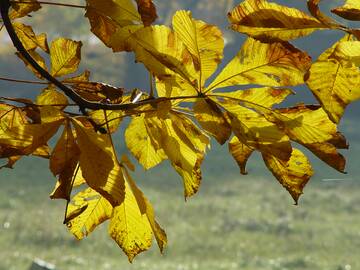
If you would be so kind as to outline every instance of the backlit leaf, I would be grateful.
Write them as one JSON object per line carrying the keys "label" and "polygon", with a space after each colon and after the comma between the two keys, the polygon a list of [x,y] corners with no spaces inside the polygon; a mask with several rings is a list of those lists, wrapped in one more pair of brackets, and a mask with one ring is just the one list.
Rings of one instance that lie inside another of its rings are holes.
{"label": "backlit leaf", "polygon": [[246,167],[247,161],[254,151],[255,150],[251,148],[244,144],[235,136],[234,136],[229,143],[229,150],[239,166],[241,174],[245,175],[247,174]]}
{"label": "backlit leaf", "polygon": [[293,149],[291,157],[288,161],[282,161],[271,155],[262,154],[266,165],[273,174],[278,180],[283,187],[287,189],[297,204],[300,196],[303,192],[303,189],[313,174],[313,170],[309,161],[305,155],[301,151],[297,149]]}
{"label": "backlit leaf", "polygon": [[229,20],[233,30],[243,33],[256,38],[266,38],[282,40],[291,40],[308,35],[317,30],[327,28],[322,23],[303,12],[294,8],[291,8],[267,1],[268,0],[246,0],[233,9],[228,15]]}
{"label": "backlit leaf", "polygon": [[82,43],[63,38],[58,38],[52,42],[50,47],[51,65],[51,75],[58,77],[72,73],[76,71],[80,62],[81,58],[81,51]]}
{"label": "backlit leaf", "polygon": [[148,127],[148,122],[144,116],[139,116],[137,117],[133,117],[131,122],[127,128],[125,134],[125,140],[128,148],[131,152],[136,158],[143,167],[147,170],[157,165],[167,158],[162,148],[157,148],[152,140],[151,133],[151,127]]}
{"label": "backlit leaf", "polygon": [[[90,188],[87,188],[74,196],[68,206],[67,219],[68,219],[66,224],[72,234],[79,240],[80,240],[87,236],[99,225],[108,219],[112,217],[113,207],[107,200],[94,190]],[[75,216],[75,218],[70,219],[71,216]],[[77,216],[76,213],[81,213]]]}
{"label": "backlit leaf", "polygon": [[215,26],[207,24],[202,21],[193,19],[191,13],[183,10],[175,13],[173,20],[173,26],[176,33],[192,55],[192,59],[194,62],[196,70],[199,72],[199,76],[198,81],[200,85],[200,89],[204,84],[206,79],[210,77],[216,69],[223,56],[224,42],[221,31]]}
{"label": "backlit leaf", "polygon": [[51,154],[50,161],[50,170],[55,176],[59,176],[58,182],[59,184],[51,195],[50,197],[53,199],[57,199],[61,198],[69,201],[74,179],[73,175],[76,170],[78,164],[80,151],[76,143],[70,123],[67,121],[65,124],[64,130],[54,149]]}
{"label": "backlit leaf", "polygon": [[[28,51],[28,52],[33,59],[37,62],[37,64],[45,70],[47,70],[47,67],[44,59],[40,54],[35,51],[31,50],[33,51]],[[34,73],[34,75],[41,79],[42,79],[42,77],[40,73],[30,65],[26,59],[21,54],[17,52],[16,54],[24,63],[27,68]]]}
{"label": "backlit leaf", "polygon": [[77,134],[77,140],[80,150],[80,166],[84,178],[89,186],[98,192],[108,200],[113,206],[120,205],[124,199],[124,178],[121,169],[119,165],[110,140],[108,134],[97,134],[92,128],[87,128],[78,120],[73,119],[73,123]]}
{"label": "backlit leaf", "polygon": [[340,41],[327,51],[312,65],[306,78],[306,83],[325,110],[332,121],[338,124],[341,119],[348,104],[360,98],[360,70],[353,64],[349,63],[345,64],[332,57],[338,45],[342,44],[342,42],[351,38],[347,36]]}
{"label": "backlit leaf", "polygon": [[234,59],[228,64],[208,87],[207,91],[223,87],[239,85],[254,84],[269,86],[289,86],[301,84],[305,81],[303,78],[311,63],[311,58],[304,52],[297,49],[288,43],[282,42],[266,43],[250,38],[248,38],[242,48]]}
{"label": "backlit leaf", "polygon": [[15,19],[23,17],[28,15],[29,13],[34,12],[40,9],[42,7],[41,6],[37,0],[28,0],[27,3],[16,3],[12,2],[12,9],[9,14],[10,19]]}
{"label": "backlit leaf", "polygon": [[224,114],[221,110],[216,104],[216,103],[209,99],[203,99],[201,98],[196,101],[193,108],[195,116],[202,128],[214,137],[220,144],[224,144],[229,138],[231,134],[231,127],[228,122]]}
{"label": "backlit leaf", "polygon": [[13,22],[13,26],[17,35],[27,51],[36,49],[37,47],[41,48],[44,52],[49,52],[49,48],[48,47],[46,34],[44,34],[36,35],[33,30],[32,27],[18,22]]}
{"label": "backlit leaf", "polygon": [[348,20],[359,21],[360,21],[360,2],[357,0],[346,0],[346,1],[345,5],[338,7],[330,11]]}

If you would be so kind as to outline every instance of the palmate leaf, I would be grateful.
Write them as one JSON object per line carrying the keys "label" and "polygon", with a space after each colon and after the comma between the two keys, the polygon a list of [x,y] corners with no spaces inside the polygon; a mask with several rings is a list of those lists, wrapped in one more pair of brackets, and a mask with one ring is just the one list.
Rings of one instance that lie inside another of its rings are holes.
{"label": "palmate leaf", "polygon": [[[306,83],[325,110],[332,121],[339,123],[348,104],[360,98],[360,70],[350,61],[346,61],[346,56],[344,60],[339,53],[336,52],[339,45],[341,51],[342,43],[352,39],[347,35],[331,48],[324,52],[314,64],[312,65],[306,78]],[[353,54],[356,50],[356,43],[355,48],[350,50]],[[327,73],[327,77],[323,75]]]}
{"label": "palmate leaf", "polygon": [[332,10],[332,12],[346,19],[356,21],[360,21],[360,2],[357,0],[346,0],[345,5],[338,7]]}
{"label": "palmate leaf", "polygon": [[287,41],[308,35],[317,30],[326,28],[328,27],[319,21],[303,12],[294,8],[291,8],[267,1],[268,0],[246,0],[233,9],[228,15],[229,20],[231,24],[232,29],[239,32],[244,33],[252,37],[264,39],[283,40]]}

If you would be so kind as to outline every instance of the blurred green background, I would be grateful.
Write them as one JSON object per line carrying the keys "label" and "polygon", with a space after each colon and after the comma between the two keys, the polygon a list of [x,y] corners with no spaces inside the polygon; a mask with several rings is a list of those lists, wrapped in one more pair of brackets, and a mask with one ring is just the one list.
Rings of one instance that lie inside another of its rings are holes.
{"label": "blurred green background", "polygon": [[[148,172],[138,168],[134,178],[153,204],[160,222],[167,232],[170,243],[164,255],[160,255],[155,245],[150,251],[140,255],[131,266],[122,252],[107,235],[106,223],[98,229],[87,239],[81,242],[75,240],[62,223],[65,204],[60,201],[50,201],[49,196],[56,179],[48,172],[46,160],[27,158],[19,162],[14,170],[0,170],[0,270],[27,270],[34,258],[40,258],[56,265],[56,269],[69,270],[115,269],[194,270],[198,269],[285,270],[305,269],[341,270],[360,269],[360,177],[360,146],[359,125],[360,106],[359,101],[349,107],[340,128],[350,141],[351,150],[343,152],[348,157],[347,175],[341,175],[310,155],[317,173],[306,188],[299,206],[294,206],[290,196],[266,170],[259,156],[254,156],[249,162],[249,176],[241,176],[235,163],[229,155],[226,146],[216,146],[215,141],[203,165],[203,183],[199,194],[185,203],[183,197],[181,180],[167,162]],[[33,25],[36,32],[46,31],[51,39],[61,35],[84,41],[82,68],[92,70],[93,79],[129,88],[147,89],[148,75],[142,66],[134,63],[132,54],[113,54],[110,49],[104,47],[89,31],[88,21],[83,17],[83,10],[46,6],[40,11],[24,21]],[[170,24],[174,9],[192,9],[194,17],[218,25],[222,28],[227,45],[223,65],[237,53],[245,36],[227,30],[226,12],[241,1],[225,0],[202,0],[164,1],[158,0],[159,22]],[[0,34],[0,76],[23,79],[34,79],[15,56],[6,34],[3,30]],[[294,42],[299,47],[309,52],[314,59],[341,36],[340,32],[323,31]],[[0,81],[0,96],[34,97],[42,89],[32,85],[16,84]],[[289,105],[302,101],[314,103],[313,97],[305,87],[296,87],[297,94],[284,104]],[[276,2],[305,9],[306,0],[280,0]],[[324,1],[324,11],[340,4],[344,1],[331,1]],[[121,152],[126,152],[122,138],[123,129],[117,139],[117,144]],[[84,3],[84,1],[72,0],[71,3]]]}

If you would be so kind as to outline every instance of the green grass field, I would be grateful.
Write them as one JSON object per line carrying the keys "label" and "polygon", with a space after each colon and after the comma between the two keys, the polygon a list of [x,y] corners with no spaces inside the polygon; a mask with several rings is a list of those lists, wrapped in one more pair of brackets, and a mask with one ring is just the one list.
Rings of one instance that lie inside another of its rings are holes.
{"label": "green grass field", "polygon": [[[0,270],[27,270],[33,259],[37,257],[52,263],[60,270],[131,269],[142,270],[185,270],[196,269],[211,270],[228,269],[255,270],[318,270],[347,270],[360,268],[359,254],[360,242],[360,179],[351,178],[347,181],[338,181],[326,182],[316,178],[307,187],[299,206],[294,206],[290,197],[271,176],[248,176],[244,177],[228,173],[224,170],[218,173],[207,172],[201,190],[197,196],[185,203],[182,195],[181,182],[174,173],[168,173],[167,169],[161,168],[145,174],[141,172],[136,175],[142,189],[154,205],[159,220],[168,233],[169,245],[164,255],[160,255],[155,245],[149,252],[139,255],[131,266],[116,244],[107,236],[105,223],[87,239],[81,242],[75,241],[62,223],[64,203],[47,199],[53,184],[51,176],[45,173],[45,160],[20,162],[15,171],[1,171],[0,184]],[[231,171],[237,172],[235,165]]]}

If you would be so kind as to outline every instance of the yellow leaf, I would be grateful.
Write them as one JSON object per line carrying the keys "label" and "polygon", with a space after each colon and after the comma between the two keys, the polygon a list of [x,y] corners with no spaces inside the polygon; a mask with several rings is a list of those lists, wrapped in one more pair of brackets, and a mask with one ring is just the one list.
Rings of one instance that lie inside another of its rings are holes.
{"label": "yellow leaf", "polygon": [[120,205],[124,199],[124,177],[119,165],[108,134],[97,134],[92,128],[87,128],[78,120],[72,119],[77,135],[77,140],[80,150],[80,166],[84,178],[89,186],[98,192],[110,202],[113,206]]}
{"label": "yellow leaf", "polygon": [[238,104],[234,104],[222,102],[218,104],[230,113],[229,114],[231,121],[231,125],[234,133],[242,143],[251,148],[256,149],[265,154],[271,154],[282,160],[288,160],[291,154],[291,150],[292,148],[290,142],[289,137],[273,123],[269,121],[262,115]]}
{"label": "yellow leaf", "polygon": [[223,87],[239,85],[254,84],[269,86],[292,86],[304,83],[304,76],[311,64],[311,58],[304,52],[297,49],[290,44],[285,42],[280,42],[266,43],[250,38],[249,37],[237,55],[222,71],[208,87],[207,91]]}
{"label": "yellow leaf", "polygon": [[31,51],[29,50],[34,50],[38,47],[40,48],[44,51],[48,53],[49,51],[46,34],[35,35],[31,26],[26,25],[18,22],[13,22],[12,24],[17,35],[24,46],[26,50]]}
{"label": "yellow leaf", "polygon": [[278,180],[283,187],[287,189],[297,204],[300,196],[303,192],[303,189],[307,183],[314,173],[310,163],[306,156],[298,149],[293,149],[291,157],[288,161],[282,161],[271,155],[263,154],[263,158],[266,165],[273,174]]}
{"label": "yellow leaf", "polygon": [[193,19],[191,13],[186,11],[181,10],[176,12],[173,18],[173,26],[176,33],[192,55],[192,59],[194,62],[196,70],[199,74],[198,81],[200,90],[204,84],[206,79],[212,75],[221,61],[223,57],[224,42],[221,31],[215,26],[207,24],[202,21]]}
{"label": "yellow leaf", "polygon": [[[342,41],[337,44],[333,57],[338,60],[342,63],[345,61],[349,61],[353,63],[358,66],[360,66],[360,41]],[[346,63],[343,64],[346,65]]]}
{"label": "yellow leaf", "polygon": [[341,154],[337,152],[337,149],[341,149],[348,148],[346,140],[341,133],[337,132],[337,126],[328,117],[324,110],[318,106],[298,106],[293,108],[283,109],[278,111],[281,115],[278,114],[278,120],[282,121],[278,124],[283,130],[292,140],[305,146],[322,160],[334,168],[344,173],[345,164],[345,160]]}
{"label": "yellow leaf", "polygon": [[106,113],[106,118],[105,115],[105,111],[103,110],[97,110],[89,113],[90,117],[100,126],[105,129],[109,128],[109,132],[112,133],[116,132],[120,126],[121,123],[125,115],[123,111],[117,111],[107,110]]}
{"label": "yellow leaf", "polygon": [[253,105],[255,110],[259,106],[270,108],[277,104],[278,104],[284,101],[286,97],[287,97],[294,92],[289,89],[279,89],[267,87],[262,88],[255,88],[243,90],[233,91],[231,92],[215,93],[209,96],[214,96],[220,98],[224,98],[227,102],[232,103],[243,103],[250,107]]}
{"label": "yellow leaf", "polygon": [[125,198],[122,204],[114,209],[109,228],[109,234],[118,244],[127,255],[131,263],[135,256],[151,247],[153,234],[154,235],[161,251],[162,251],[166,244],[167,238],[165,233],[155,220],[154,213],[151,205],[135,184],[126,170],[125,168]]}
{"label": "yellow leaf", "polygon": [[239,32],[244,33],[250,36],[258,38],[264,38],[287,41],[308,35],[317,30],[318,30],[328,27],[317,20],[309,16],[305,13],[299,10],[263,0],[246,0],[232,10],[228,16],[232,29]]}
{"label": "yellow leaf", "polygon": [[46,144],[51,137],[55,134],[62,123],[64,119],[58,118],[43,124],[31,124],[21,109],[19,108],[4,104],[0,104],[0,145],[20,150],[22,155],[27,155],[33,153],[38,148]]}
{"label": "yellow leaf", "polygon": [[57,199],[61,198],[63,199],[70,200],[70,196],[74,179],[73,178],[74,171],[76,170],[79,159],[80,152],[78,147],[76,143],[70,123],[67,121],[65,124],[64,130],[54,149],[51,154],[50,161],[50,169],[54,176],[59,175],[59,184],[55,191],[50,197],[53,199]]}
{"label": "yellow leaf", "polygon": [[216,104],[216,103],[209,99],[205,99],[201,98],[196,101],[193,108],[195,116],[202,128],[214,137],[220,144],[224,144],[229,138],[231,134],[231,127],[228,122],[224,114],[221,110]]}
{"label": "yellow leaf", "polygon": [[41,6],[37,0],[28,0],[30,1],[25,1],[29,3],[12,3],[12,8],[14,8],[10,11],[9,16],[11,20],[27,16],[29,13],[34,12],[40,9],[42,7]]}
{"label": "yellow leaf", "polygon": [[[68,100],[66,96],[60,92],[55,89],[55,87],[53,87],[49,86],[49,87],[44,89],[41,94],[37,96],[36,100],[36,104],[44,106],[52,106],[59,109],[59,110],[63,110],[68,104]],[[58,105],[59,106],[54,106],[54,105]]]}
{"label": "yellow leaf", "polygon": [[360,2],[357,0],[346,0],[346,1],[345,5],[338,7],[330,11],[348,20],[359,21],[360,21]]}
{"label": "yellow leaf", "polygon": [[234,136],[229,143],[229,150],[232,155],[236,161],[240,168],[240,173],[244,175],[246,175],[247,174],[246,167],[247,162],[249,158],[254,151],[253,149],[244,144],[235,136]]}
{"label": "yellow leaf", "polygon": [[154,118],[148,118],[147,124],[152,135],[153,144],[157,149],[161,148],[169,159],[172,165],[178,173],[183,178],[184,188],[184,193],[185,197],[189,197],[195,194],[199,188],[201,180],[201,173],[200,166],[204,157],[206,148],[209,144],[209,138],[190,120],[186,117],[180,114],[172,112],[168,118],[161,120]]}
{"label": "yellow leaf", "polygon": [[105,45],[111,48],[115,51],[130,51],[131,47],[129,46],[128,41],[134,33],[143,28],[141,17],[136,8],[131,0],[109,0],[103,1],[91,0],[87,0],[87,7],[85,16],[89,19],[91,26],[91,31],[103,41]]}
{"label": "yellow leaf", "polygon": [[81,42],[73,41],[69,39],[62,38],[58,38],[52,42],[50,48],[51,70],[51,75],[58,77],[72,73],[76,71],[79,65],[81,58],[81,50],[82,44]]}
{"label": "yellow leaf", "polygon": [[337,46],[342,44],[344,40],[348,40],[351,37],[346,36],[331,48],[328,50],[312,65],[306,78],[306,83],[325,110],[332,121],[339,123],[348,104],[360,98],[360,70],[353,64],[349,63],[345,64],[341,62],[333,57],[335,53]]}
{"label": "yellow leaf", "polygon": [[[68,206],[68,208],[66,224],[71,233],[79,240],[80,240],[87,236],[99,225],[105,221],[111,218],[113,211],[113,207],[107,200],[94,190],[90,188],[87,188],[74,196]],[[68,217],[75,217],[71,218]]]}
{"label": "yellow leaf", "polygon": [[163,149],[155,147],[151,133],[151,127],[148,126],[148,122],[144,116],[139,116],[131,118],[132,120],[127,128],[125,132],[125,138],[126,144],[128,148],[141,165],[147,170],[154,167],[160,163],[167,158],[163,150]]}

